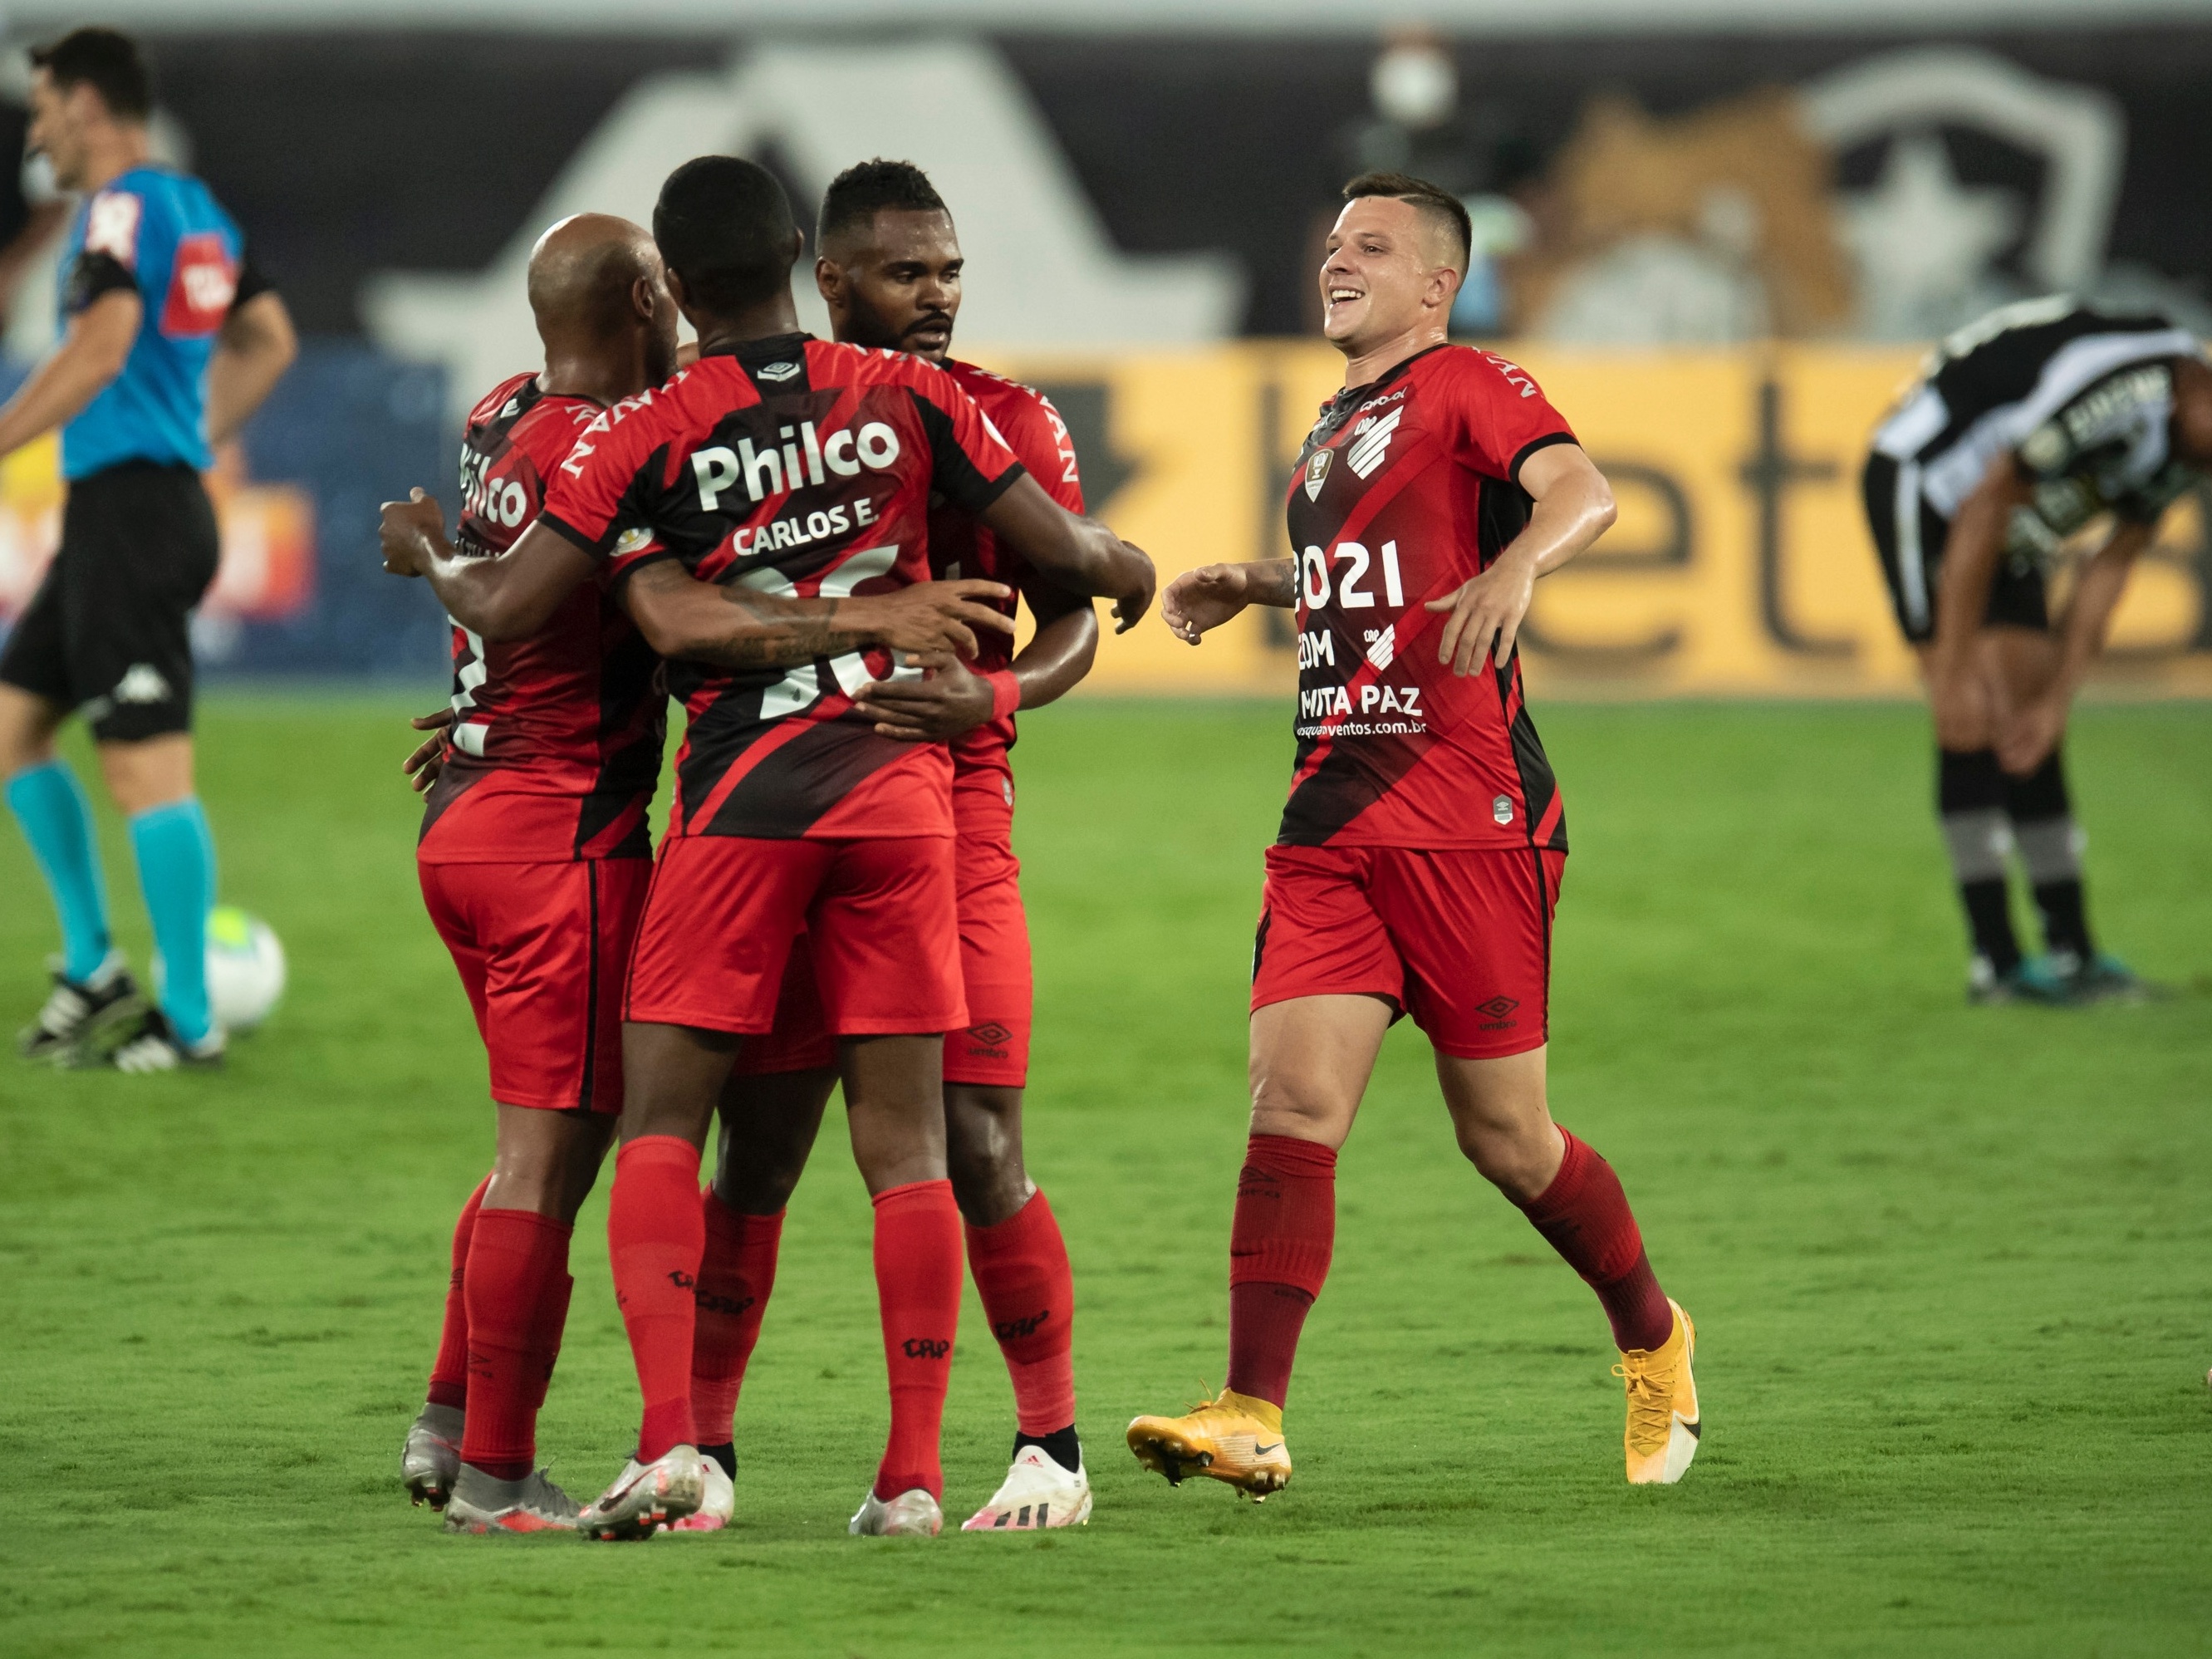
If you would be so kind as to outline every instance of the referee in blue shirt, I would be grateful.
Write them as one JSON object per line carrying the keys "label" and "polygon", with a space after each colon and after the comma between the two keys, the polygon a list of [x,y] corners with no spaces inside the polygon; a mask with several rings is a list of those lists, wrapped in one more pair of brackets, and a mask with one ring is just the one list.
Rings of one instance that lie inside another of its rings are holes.
{"label": "referee in blue shirt", "polygon": [[[297,351],[287,309],[249,263],[239,228],[200,181],[149,161],[150,74],[135,41],[111,30],[86,27],[33,52],[29,148],[49,157],[58,185],[82,195],[66,246],[61,343],[0,411],[0,456],[59,426],[67,499],[58,556],[0,653],[0,768],[9,805],[33,850],[58,914],[64,944],[51,997],[20,1042],[27,1056],[149,1072],[219,1063],[224,1035],[212,1022],[205,980],[205,920],[215,897],[215,850],[194,789],[189,616],[216,574],[219,538],[200,472],[268,393]],[[143,996],[112,941],[86,797],[52,744],[58,726],[74,710],[89,723],[110,796],[125,815],[164,975],[158,1006]]]}

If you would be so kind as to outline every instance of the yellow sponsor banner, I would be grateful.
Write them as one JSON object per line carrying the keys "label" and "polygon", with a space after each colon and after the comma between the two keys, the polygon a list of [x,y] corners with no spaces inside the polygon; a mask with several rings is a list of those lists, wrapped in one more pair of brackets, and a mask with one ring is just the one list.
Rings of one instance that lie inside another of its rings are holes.
{"label": "yellow sponsor banner", "polygon": [[[1916,690],[1914,664],[1893,620],[1865,520],[1858,478],[1870,431],[1920,361],[1917,350],[1778,347],[1640,354],[1533,348],[1516,354],[1613,482],[1621,520],[1592,552],[1540,585],[1523,645],[1531,682],[1555,696],[1898,696]],[[1282,504],[1298,447],[1320,404],[1340,386],[1341,358],[1320,343],[1238,345],[1191,352],[1079,357],[978,353],[981,361],[1050,390],[1074,429],[1093,509],[1152,555],[1164,579],[1205,562],[1286,556]],[[2212,556],[2201,495],[2177,505],[2130,584],[2098,682],[2140,695],[2212,696]],[[1252,612],[1194,649],[1173,639],[1155,617],[1103,646],[1090,687],[1103,691],[1284,693],[1296,683],[1294,645],[1285,614]]]}

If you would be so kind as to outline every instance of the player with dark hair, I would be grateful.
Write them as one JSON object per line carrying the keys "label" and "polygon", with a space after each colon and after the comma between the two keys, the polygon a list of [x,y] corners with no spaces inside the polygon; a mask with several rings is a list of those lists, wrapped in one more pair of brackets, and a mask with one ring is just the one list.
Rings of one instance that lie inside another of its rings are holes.
{"label": "player with dark hair", "polygon": [[[2212,371],[2196,337],[2160,314],[2109,314],[2062,295],[2006,307],[1960,330],[1933,353],[1919,380],[1877,430],[1862,478],[1869,523],[1900,626],[1917,656],[1934,713],[1937,748],[1936,807],[1971,935],[1970,1000],[2062,1003],[2143,995],[2148,988],[2118,959],[2096,949],[2087,924],[2077,828],[2063,763],[2063,737],[2073,696],[2099,652],[2132,568],[2167,507],[2212,468]],[[2105,515],[2112,526],[2079,574],[2063,615],[2051,617],[2045,587],[2070,538]],[[2007,853],[2019,855],[2042,920],[2046,955],[2025,957],[2011,927]]]}
{"label": "player with dark hair", "polygon": [[[465,1204],[455,1231],[446,1322],[425,1406],[403,1448],[402,1475],[416,1501],[443,1507],[449,1531],[573,1528],[578,1506],[533,1468],[535,1415],[559,1348],[571,1284],[566,1264],[574,1214],[593,1183],[623,1102],[619,1000],[651,869],[647,813],[661,762],[665,714],[657,651],[708,659],[809,661],[814,650],[771,598],[747,608],[665,564],[608,592],[604,583],[579,585],[533,635],[502,644],[453,629],[453,695],[435,760],[410,762],[430,780],[417,857],[425,901],[459,971],[489,1053],[499,1132],[492,1170]],[[666,379],[676,352],[676,314],[654,245],[641,228],[618,218],[587,214],[561,222],[541,237],[528,264],[528,296],[546,355],[543,368],[503,380],[472,411],[462,448],[459,549],[465,556],[495,556],[538,515],[548,479],[602,410]],[[830,600],[837,621],[878,642],[926,649],[973,641],[961,618],[1011,628],[999,614],[933,584],[872,599]],[[387,515],[393,536],[419,534],[425,507],[417,501]],[[976,581],[978,598],[1004,591]]]}
{"label": "player with dark hair", "polygon": [[[964,1524],[967,1530],[1031,1529],[1083,1523],[1093,1504],[1076,1430],[1071,1338],[1073,1286],[1066,1248],[1048,1201],[1030,1179],[1023,1160],[1021,1115],[1033,1006],[1029,942],[1012,843],[1014,711],[1054,701],[1089,672],[1098,632],[1091,605],[1044,581],[975,519],[947,503],[929,517],[929,562],[940,576],[985,575],[1021,589],[1038,626],[1018,658],[1003,635],[988,635],[972,663],[941,654],[927,679],[891,679],[861,687],[858,701],[887,737],[950,744],[965,1028],[945,1037],[943,1076],[948,1167],[979,1294],[1012,1377],[1018,1419],[1012,1468],[999,1492]],[[773,1284],[784,1208],[808,1157],[836,1075],[836,1048],[821,1027],[804,952],[793,953],[793,986],[774,1036],[744,1053],[725,1099],[715,1180],[704,1197],[707,1246],[699,1273],[692,1388],[694,1418],[722,1477],[685,1528],[713,1529],[730,1515],[733,1409]],[[1036,481],[1071,513],[1084,509],[1074,448],[1064,424],[1042,393],[949,357],[962,292],[963,257],[951,217],[926,175],[911,163],[875,159],[832,180],[821,205],[815,275],[840,342],[910,353],[939,365],[975,400]]]}
{"label": "player with dark hair", "polygon": [[1399,174],[1366,174],[1351,183],[1320,274],[1325,335],[1346,357],[1344,390],[1322,407],[1286,495],[1291,559],[1200,568],[1176,579],[1163,602],[1164,620],[1190,644],[1255,602],[1295,609],[1300,634],[1297,763],[1277,844],[1268,848],[1250,1005],[1251,1134],[1231,1223],[1229,1370],[1224,1391],[1182,1418],[1139,1417],[1127,1436],[1138,1458],[1173,1481],[1200,1472],[1260,1498],[1291,1479],[1281,1418],[1298,1338],[1334,1251],[1335,1167],[1389,1025],[1408,1012],[1426,1033],[1461,1149],[1595,1290],[1612,1326],[1626,1388],[1626,1474],[1636,1484],[1679,1480],[1698,1443],[1691,1322],[1660,1290],[1620,1184],[1604,1159],[1551,1119],[1545,1086],[1551,926],[1567,847],[1559,793],[1526,706],[1515,640],[1535,582],[1595,541],[1616,516],[1609,486],[1528,374],[1506,359],[1445,339],[1468,249],[1439,191]]}
{"label": "player with dark hair", "polygon": [[[64,940],[50,998],[20,1042],[27,1056],[143,1073],[218,1064],[225,1041],[211,1014],[205,975],[205,921],[216,890],[214,846],[193,785],[191,612],[216,572],[218,530],[199,476],[273,387],[297,350],[284,303],[252,265],[240,230],[200,181],[150,161],[151,75],[134,41],[109,29],[85,28],[34,51],[29,149],[49,158],[60,186],[85,193],[69,234],[61,343],[0,410],[0,456],[60,427],[62,474],[69,485],[59,551],[0,654],[0,778],[54,901]],[[165,980],[158,1006],[148,1004],[112,939],[87,802],[72,771],[54,753],[55,732],[73,710],[90,725],[108,792],[125,816]]]}
{"label": "player with dark hair", "polygon": [[[960,976],[948,757],[941,745],[904,744],[879,732],[854,696],[876,678],[924,672],[915,653],[894,660],[823,626],[816,658],[791,670],[669,663],[669,684],[689,715],[670,823],[632,960],[623,1031],[625,1097],[609,1223],[612,1268],[645,1402],[635,1458],[579,1521],[588,1536],[641,1538],[699,1506],[707,1480],[691,1419],[690,1375],[703,1228],[698,1177],[702,1146],[740,1042],[770,1030],[789,951],[804,929],[838,1054],[856,1158],[876,1203],[878,1278],[892,1402],[890,1441],[855,1530],[934,1533],[939,1524],[939,1430],[959,1299],[960,1226],[946,1172],[940,1069],[944,1034],[967,1024]],[[674,298],[701,337],[697,363],[595,420],[561,465],[539,519],[498,558],[471,561],[414,550],[457,623],[491,639],[532,632],[576,585],[602,571],[617,586],[669,562],[725,588],[817,600],[923,580],[931,491],[981,518],[1036,566],[1074,591],[1114,597],[1125,627],[1149,606],[1153,576],[1143,554],[1051,501],[948,375],[909,356],[815,341],[798,331],[788,276],[803,241],[773,176],[738,157],[702,157],[678,168],[664,185],[653,224]]]}

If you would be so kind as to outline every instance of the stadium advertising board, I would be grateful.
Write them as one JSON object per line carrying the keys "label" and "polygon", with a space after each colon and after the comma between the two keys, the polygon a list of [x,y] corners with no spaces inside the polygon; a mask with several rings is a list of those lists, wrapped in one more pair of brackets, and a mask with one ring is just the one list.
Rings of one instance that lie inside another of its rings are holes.
{"label": "stadium advertising board", "polygon": [[[1620,522],[1592,554],[1540,586],[1524,641],[1532,680],[1556,693],[1601,696],[1864,696],[1908,694],[1915,669],[1888,608],[1861,507],[1859,471],[1870,429],[1918,363],[1917,352],[1891,349],[1797,346],[1650,353],[1528,348],[1512,351],[1568,417],[1615,485]],[[1165,575],[1211,561],[1285,556],[1282,499],[1299,443],[1319,404],[1340,384],[1341,358],[1324,345],[1253,343],[1196,352],[1073,359],[975,352],[979,360],[1047,386],[1075,434],[1092,508],[1152,553]],[[2154,552],[2139,564],[2095,682],[2104,690],[2151,696],[2212,696],[2212,547],[2201,493],[2171,510]],[[1194,651],[1153,620],[1104,646],[1089,687],[1101,691],[1285,691],[1297,679],[1291,633],[1283,616],[1254,611]]]}

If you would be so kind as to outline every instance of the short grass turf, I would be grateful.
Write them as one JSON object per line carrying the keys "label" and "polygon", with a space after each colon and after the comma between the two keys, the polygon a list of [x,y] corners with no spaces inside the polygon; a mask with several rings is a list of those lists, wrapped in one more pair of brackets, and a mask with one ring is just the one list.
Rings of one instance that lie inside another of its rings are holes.
{"label": "short grass turf", "polygon": [[[1575,840],[1557,932],[1554,1108],[1620,1168],[1665,1282],[1699,1319],[1706,1438],[1679,1488],[1628,1490],[1606,1329],[1588,1292],[1454,1153],[1418,1032],[1395,1033],[1343,1165],[1336,1273],[1311,1317],[1289,1419],[1297,1483],[1264,1507],[1139,1474],[1119,1439],[1132,1413],[1177,1407],[1222,1376],[1225,1237],[1242,1138],[1243,985],[1261,863],[1285,773],[1286,711],[1237,705],[1075,704],[1025,723],[1020,829],[1040,981],[1030,1148],[1078,1265],[1078,1374],[1098,1511],[1079,1533],[860,1542],[843,1526],[872,1474],[885,1414],[863,1192],[833,1125],[793,1209],[780,1282],[739,1419],[738,1522],[723,1535],[627,1547],[447,1537],[398,1491],[395,1455],[431,1358],[453,1213],[488,1157],[483,1064],[457,986],[415,894],[400,703],[230,696],[206,711],[204,784],[229,897],[269,917],[292,950],[292,994],[222,1076],[152,1079],[0,1070],[0,1650],[50,1655],[724,1650],[749,1654],[2212,1652],[2212,709],[2092,708],[2073,741],[2097,916],[2112,945],[2185,994],[2160,1006],[2069,1013],[1963,1007],[1960,938],[1929,817],[1925,719],[1908,708],[1554,708],[1545,717]],[[605,1267],[603,1187],[578,1227],[574,1315],[541,1433],[557,1476],[588,1495],[618,1467],[637,1404]],[[970,1295],[946,1422],[947,1510],[956,1524],[1002,1472],[1012,1425],[1008,1385]],[[0,1003],[34,1007],[51,927],[26,851],[0,834]],[[143,963],[145,931],[117,824],[102,824],[124,941]]]}

